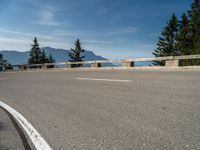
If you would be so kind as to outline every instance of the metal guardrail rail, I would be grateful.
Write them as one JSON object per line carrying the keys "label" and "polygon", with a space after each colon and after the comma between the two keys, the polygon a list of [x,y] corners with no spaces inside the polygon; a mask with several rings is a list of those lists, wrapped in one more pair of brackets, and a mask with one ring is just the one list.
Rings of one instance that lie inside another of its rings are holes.
{"label": "metal guardrail rail", "polygon": [[[165,66],[168,67],[178,67],[179,65],[179,60],[185,60],[196,59],[200,59],[200,54],[196,55],[192,55],[174,56],[161,57],[143,58],[137,58],[121,60],[101,60],[91,61],[73,62],[58,62],[54,63],[38,64],[27,64],[11,65],[14,67],[18,67],[20,71],[21,70],[25,70],[34,68],[35,69],[40,68],[44,69],[48,69],[50,65],[51,66],[65,65],[64,66],[64,68],[69,68],[82,67],[82,65],[87,64],[91,64],[89,65],[93,68],[99,68],[104,63],[122,63],[122,67],[128,67],[126,68],[133,67],[134,67],[134,63],[137,62],[142,62],[159,61],[165,61]],[[5,66],[0,65],[1,68],[4,68],[1,70],[5,70]],[[50,68],[53,68],[51,67]]]}

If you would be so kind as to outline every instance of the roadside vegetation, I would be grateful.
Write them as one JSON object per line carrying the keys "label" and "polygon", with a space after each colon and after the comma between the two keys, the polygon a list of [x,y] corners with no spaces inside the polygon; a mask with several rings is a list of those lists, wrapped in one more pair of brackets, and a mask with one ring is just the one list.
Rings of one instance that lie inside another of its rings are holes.
{"label": "roadside vegetation", "polygon": [[[182,15],[180,20],[179,21],[175,14],[172,14],[171,18],[170,19],[167,23],[162,32],[157,44],[157,48],[154,50],[153,55],[157,57],[171,56],[188,55],[200,54],[200,0],[194,0],[189,10]],[[179,65],[200,65],[200,60],[182,60]],[[155,62],[156,65],[164,65],[164,62]]]}
{"label": "roadside vegetation", "polygon": [[10,63],[9,64],[5,58],[4,60],[3,54],[0,54],[0,71],[8,69],[12,69],[12,65]]}
{"label": "roadside vegetation", "polygon": [[[71,59],[68,61],[73,62],[80,62],[84,60],[82,59],[86,57],[81,55],[83,54],[82,53],[86,50],[82,49],[81,44],[79,39],[77,39],[74,44],[75,46],[75,48],[70,50],[72,51],[68,53],[68,54]],[[71,67],[78,67],[82,66],[82,64],[75,64]]]}
{"label": "roadside vegetation", "polygon": [[[51,53],[47,58],[47,56],[44,50],[41,49],[38,42],[36,36],[33,41],[32,47],[29,53],[29,57],[28,62],[29,65],[36,64],[37,64],[54,63],[55,61],[55,60],[52,55]],[[77,39],[74,44],[75,46],[75,48],[70,50],[72,51],[68,53],[68,55],[70,58],[69,62],[80,62],[84,60],[82,59],[86,57],[81,54],[86,50],[82,49],[81,44],[79,39]],[[71,67],[80,67],[83,65],[79,64],[76,64]],[[55,65],[51,65],[47,67],[52,68],[55,67],[53,66]]]}
{"label": "roadside vegetation", "polygon": [[[35,37],[32,45],[31,45],[32,47],[29,53],[29,58],[28,63],[29,65],[36,64],[41,64],[50,63],[54,63],[55,61],[55,60],[52,56],[52,55],[51,53],[48,57],[45,52],[45,51],[40,48],[39,45],[39,44],[36,37]],[[51,68],[55,66],[50,66]]]}

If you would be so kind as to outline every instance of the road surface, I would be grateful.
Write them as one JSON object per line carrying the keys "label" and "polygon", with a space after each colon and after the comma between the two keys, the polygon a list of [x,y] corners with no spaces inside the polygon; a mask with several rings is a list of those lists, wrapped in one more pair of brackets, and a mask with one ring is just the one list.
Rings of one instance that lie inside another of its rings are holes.
{"label": "road surface", "polygon": [[117,70],[85,71],[63,71],[58,71],[19,72],[11,73],[0,73],[0,101],[4,102],[22,114],[37,130],[54,150],[136,150],[200,150],[200,71],[171,71],[151,70],[147,71],[137,70]]}

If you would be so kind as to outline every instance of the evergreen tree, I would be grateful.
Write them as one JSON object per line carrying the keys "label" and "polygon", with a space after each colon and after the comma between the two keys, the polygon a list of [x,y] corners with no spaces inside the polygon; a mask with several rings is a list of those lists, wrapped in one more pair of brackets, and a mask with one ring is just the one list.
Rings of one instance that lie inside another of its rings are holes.
{"label": "evergreen tree", "polygon": [[[188,12],[188,15],[190,18],[189,26],[190,30],[190,37],[191,41],[190,52],[189,54],[200,54],[200,0],[194,0],[191,6],[191,8]],[[200,65],[200,60],[188,60],[189,64],[186,65]]]}
{"label": "evergreen tree", "polygon": [[40,62],[41,64],[48,63],[49,62],[48,57],[47,59],[46,54],[43,48],[42,53],[40,58]]}
{"label": "evergreen tree", "polygon": [[70,51],[69,54],[68,54],[71,59],[70,61],[73,62],[77,62],[82,61],[82,59],[86,56],[81,56],[81,53],[85,52],[83,51],[85,50],[81,48],[81,44],[79,39],[78,38],[75,42],[75,49],[71,49],[71,53]]}
{"label": "evergreen tree", "polygon": [[45,52],[43,48],[41,58],[40,57],[40,62],[41,64],[48,63],[54,63],[55,61],[54,57],[53,59],[51,52],[49,56],[50,57],[47,57]]}
{"label": "evergreen tree", "polygon": [[13,69],[13,67],[11,63],[9,63],[6,65],[6,69],[10,69],[9,70]]}
{"label": "evergreen tree", "polygon": [[[179,49],[180,53],[180,55],[188,55],[192,54],[192,50],[193,44],[190,32],[190,27],[189,25],[190,21],[187,15],[184,13],[181,17],[181,21],[179,21],[179,24],[177,40],[177,49]],[[191,61],[191,60],[180,60],[180,65],[184,65],[182,66],[189,65]]]}
{"label": "evergreen tree", "polygon": [[35,37],[33,42],[35,42],[31,45],[32,47],[29,53],[29,58],[28,63],[31,64],[40,64],[41,63],[40,60],[42,56],[42,52],[40,48],[36,37]]}
{"label": "evergreen tree", "polygon": [[[72,58],[68,61],[75,62],[81,62],[82,60],[85,56],[83,56],[80,54],[84,52],[84,49],[81,48],[81,44],[79,39],[78,38],[75,42],[75,48],[70,50],[72,51],[68,53],[69,57]],[[73,67],[79,67],[83,65],[81,65],[73,65]]]}
{"label": "evergreen tree", "polygon": [[[178,29],[178,22],[177,18],[174,13],[169,21],[168,21],[166,26],[162,32],[158,42],[157,45],[157,47],[153,53],[156,57],[171,56],[179,55],[179,51],[177,49],[176,45],[176,41]],[[160,65],[164,65],[164,62],[157,62],[156,60],[155,64]]]}
{"label": "evergreen tree", "polygon": [[188,14],[190,18],[190,24],[189,22],[190,28],[190,33],[192,41],[192,54],[200,54],[200,0],[194,0],[191,6],[191,8],[188,12]]}
{"label": "evergreen tree", "polygon": [[3,57],[3,54],[0,54],[0,70],[3,70],[3,66],[6,67],[7,63],[7,59],[6,61]]}
{"label": "evergreen tree", "polygon": [[180,22],[179,23],[179,28],[178,28],[179,30],[177,38],[177,47],[179,50],[181,55],[187,55],[191,54],[191,50],[190,52],[191,48],[192,42],[190,35],[189,20],[186,14],[184,13],[181,18],[182,18]]}
{"label": "evergreen tree", "polygon": [[7,63],[7,59],[6,61],[3,57],[3,54],[0,54],[0,65],[6,65]]}
{"label": "evergreen tree", "polygon": [[55,61],[54,57],[53,59],[51,52],[48,59],[48,63],[54,63]]}
{"label": "evergreen tree", "polygon": [[[47,60],[49,64],[50,63],[55,63],[55,59],[53,58],[51,52]],[[49,68],[54,68],[54,65],[50,65],[50,66],[47,67]]]}
{"label": "evergreen tree", "polygon": [[0,62],[1,64],[3,60],[3,56],[0,52]]}

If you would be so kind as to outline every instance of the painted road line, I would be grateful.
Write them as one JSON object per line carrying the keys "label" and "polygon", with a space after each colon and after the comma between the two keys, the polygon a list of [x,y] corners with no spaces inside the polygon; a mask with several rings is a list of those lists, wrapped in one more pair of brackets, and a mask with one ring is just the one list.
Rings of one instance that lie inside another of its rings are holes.
{"label": "painted road line", "polygon": [[104,79],[90,78],[75,78],[78,80],[85,80],[98,81],[103,81],[116,82],[124,82],[129,83],[127,82],[132,82],[132,80],[126,80],[112,79]]}
{"label": "painted road line", "polygon": [[52,149],[49,145],[39,133],[21,114],[6,104],[0,101],[0,106],[9,112],[13,117],[22,127],[26,132],[29,137],[37,150],[52,150]]}

